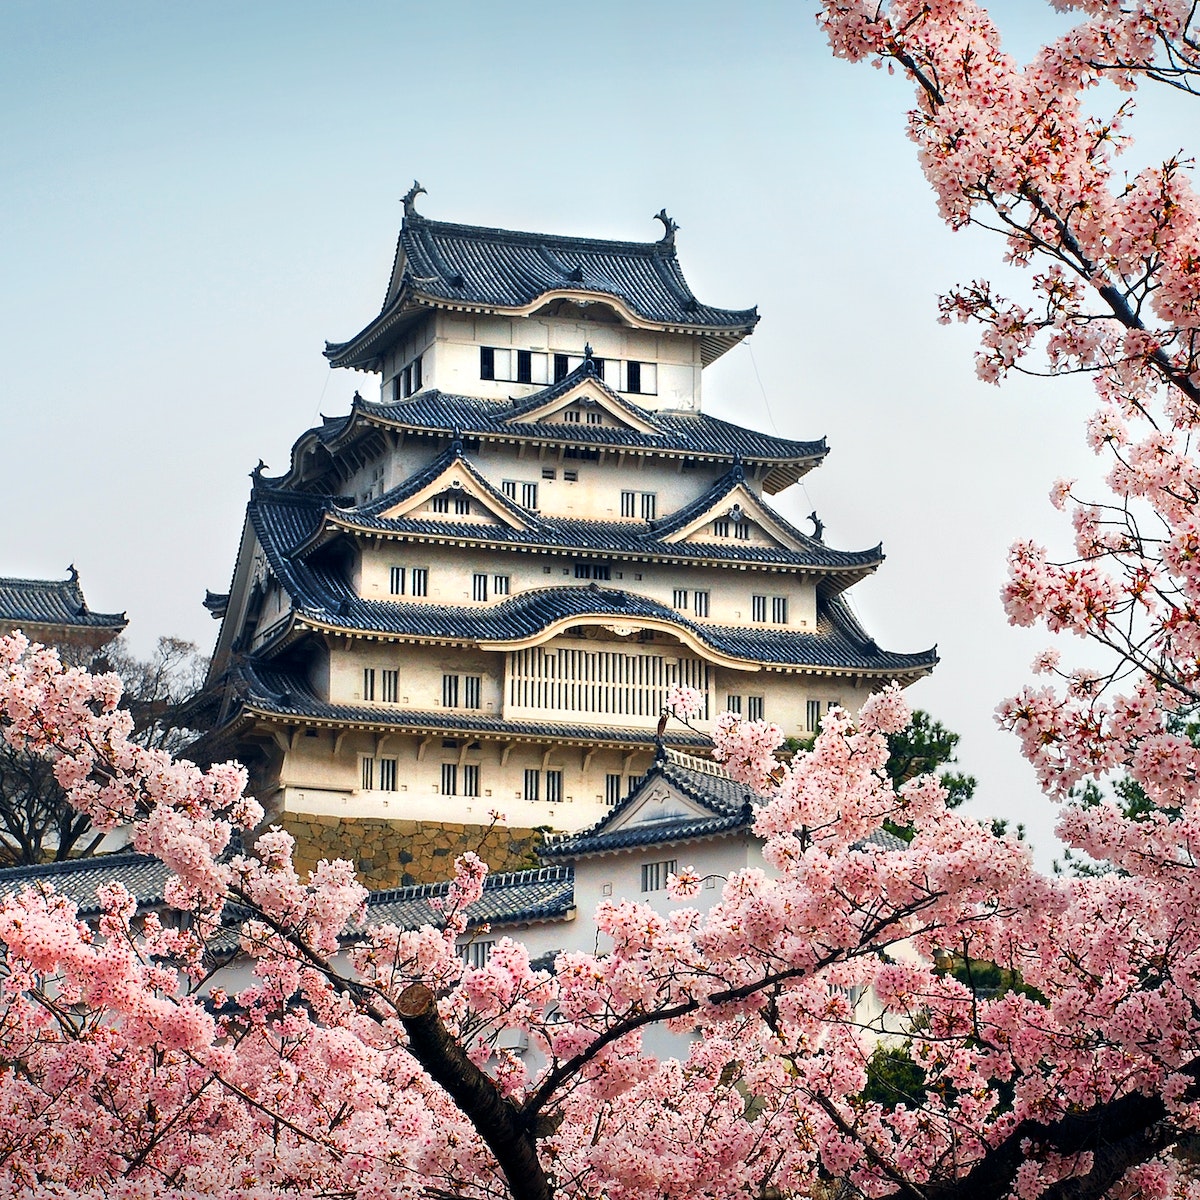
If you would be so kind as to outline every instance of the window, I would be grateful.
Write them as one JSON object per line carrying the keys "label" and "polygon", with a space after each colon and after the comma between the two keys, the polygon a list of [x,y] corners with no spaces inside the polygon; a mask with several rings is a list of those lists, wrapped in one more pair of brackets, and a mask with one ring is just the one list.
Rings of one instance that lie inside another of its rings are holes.
{"label": "window", "polygon": [[397,790],[397,758],[384,758],[379,760],[379,790],[393,792]]}
{"label": "window", "polygon": [[772,598],[772,622],[778,624],[786,624],[788,620],[788,597],[776,596]]}
{"label": "window", "polygon": [[710,593],[707,591],[695,591],[693,594],[693,611],[695,616],[708,618],[710,610]]}
{"label": "window", "polygon": [[563,479],[567,482],[576,482],[578,479],[578,472],[575,470],[564,470]]}
{"label": "window", "polygon": [[742,696],[734,694],[729,694],[726,698],[726,711],[739,715],[742,713]]}
{"label": "window", "polygon": [[809,731],[815,733],[819,731],[821,722],[821,702],[818,700],[808,700],[806,703],[806,726]]}
{"label": "window", "polygon": [[412,385],[410,394],[420,390],[423,385],[423,373],[422,356],[418,356],[414,361],[411,368],[412,376]]}
{"label": "window", "polygon": [[636,506],[636,497],[634,491],[622,491],[620,495],[620,516],[631,518],[635,516]]}
{"label": "window", "polygon": [[749,720],[756,721],[764,720],[764,697],[760,696],[747,696],[747,716]]}
{"label": "window", "polygon": [[496,944],[496,940],[473,940],[458,946],[458,952],[466,967],[473,969],[480,969],[487,965],[490,955]]}
{"label": "window", "polygon": [[475,764],[467,764],[463,766],[462,777],[462,794],[467,797],[479,798],[480,792],[480,766]]}
{"label": "window", "polygon": [[735,524],[735,534],[738,539],[743,540],[749,540],[751,532],[751,524],[747,521],[743,519]]}
{"label": "window", "polygon": [[640,786],[644,779],[644,775],[639,775],[635,776],[630,776],[628,782],[628,794],[631,794]]}
{"label": "window", "polygon": [[468,496],[459,494],[454,496],[454,510],[456,515],[470,515],[470,497]]}
{"label": "window", "polygon": [[361,760],[361,790],[368,791],[374,789],[374,761],[368,757]]}
{"label": "window", "polygon": [[444,514],[449,512],[449,497],[446,493],[433,497],[432,504],[432,511],[436,513],[440,513]]}
{"label": "window", "polygon": [[677,872],[677,860],[673,859],[641,864],[641,891],[645,893],[662,890],[666,887],[667,877]]}
{"label": "window", "polygon": [[516,355],[517,359],[517,377],[516,381],[520,383],[531,383],[533,379],[532,372],[532,355],[530,351],[518,350]]}
{"label": "window", "polygon": [[576,459],[586,461],[599,461],[600,457],[600,450],[577,447],[565,447],[562,452],[562,457],[566,459]]}
{"label": "window", "polygon": [[538,484],[534,482],[524,482],[521,486],[521,501],[522,505],[528,508],[535,509],[538,507]]}
{"label": "window", "polygon": [[764,595],[752,595],[752,620],[756,622],[766,622],[767,606],[767,597]]}
{"label": "window", "polygon": [[375,697],[376,679],[376,670],[373,668],[365,668],[363,672],[363,684],[362,699],[365,701],[374,701]]}
{"label": "window", "polygon": [[464,707],[470,709],[479,709],[481,705],[481,676],[464,676],[463,681],[463,693]]}
{"label": "window", "polygon": [[515,501],[517,497],[517,481],[513,480],[504,480],[502,483],[502,490],[504,495],[508,498]]}
{"label": "window", "polygon": [[608,806],[615,806],[620,802],[622,794],[621,783],[622,777],[620,773],[607,773],[606,778],[605,799]]}
{"label": "window", "polygon": [[443,763],[441,767],[441,794],[446,795],[458,795],[458,768],[456,763]]}
{"label": "window", "polygon": [[568,355],[560,354],[553,355],[553,374],[554,382],[558,382],[565,378],[569,372]]}
{"label": "window", "polygon": [[542,480],[555,480],[557,473],[555,468],[542,468]]}
{"label": "window", "polygon": [[382,673],[382,702],[387,703],[396,703],[398,698],[398,688],[399,670],[384,669]]}
{"label": "window", "polygon": [[674,589],[672,605],[675,609],[681,611],[686,611],[688,608],[688,589]]}
{"label": "window", "polygon": [[538,770],[534,769],[526,769],[524,773],[524,798],[527,800],[537,801],[540,797],[540,774]]}
{"label": "window", "polygon": [[508,595],[510,591],[510,578],[506,575],[494,575],[492,582],[494,596]]}
{"label": "window", "polygon": [[586,579],[607,580],[611,579],[611,568],[609,564],[593,563],[577,563],[574,568],[574,578],[579,579]]}
{"label": "window", "polygon": [[727,538],[730,536],[730,523],[726,520],[714,521],[713,528],[714,537]]}
{"label": "window", "polygon": [[426,597],[428,594],[428,569],[424,568],[412,568],[411,573],[411,594],[415,597]]}
{"label": "window", "polygon": [[580,423],[580,412],[576,409],[568,409],[563,412],[563,423]]}
{"label": "window", "polygon": [[637,394],[641,392],[641,363],[632,361],[627,363],[626,370],[626,392]]}
{"label": "window", "polygon": [[444,707],[451,708],[457,708],[459,703],[459,676],[452,674],[443,674],[443,693],[442,702]]}
{"label": "window", "polygon": [[656,493],[650,492],[642,492],[640,495],[640,507],[642,520],[653,520],[656,515]]}
{"label": "window", "polygon": [[606,360],[595,358],[594,357],[593,362],[595,366],[597,376],[602,382],[605,378],[605,374]]}
{"label": "window", "polygon": [[559,770],[547,770],[546,775],[546,800],[552,803],[562,802],[563,797],[563,772]]}
{"label": "window", "polygon": [[405,567],[391,566],[389,576],[389,590],[392,595],[405,595]]}
{"label": "window", "polygon": [[393,399],[407,398],[417,391],[422,387],[422,360],[420,355],[404,368],[402,372],[393,379]]}
{"label": "window", "polygon": [[489,347],[480,347],[480,378],[484,380],[493,380],[496,378],[495,367],[495,352],[493,348]]}
{"label": "window", "polygon": [[586,424],[598,426],[603,425],[603,417],[602,413],[595,411],[588,411],[586,415]]}
{"label": "window", "polygon": [[472,598],[476,601],[487,601],[488,597],[488,577],[486,573],[474,573],[472,579]]}

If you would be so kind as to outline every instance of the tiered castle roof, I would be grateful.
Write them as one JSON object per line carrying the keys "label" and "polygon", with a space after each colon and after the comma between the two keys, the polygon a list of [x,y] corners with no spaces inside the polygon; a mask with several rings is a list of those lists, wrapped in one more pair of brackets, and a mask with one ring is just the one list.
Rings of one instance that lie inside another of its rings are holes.
{"label": "tiered castle roof", "polygon": [[80,586],[78,573],[72,565],[66,580],[43,580],[0,577],[0,633],[7,627],[21,628],[35,635],[47,627],[71,630],[106,632],[114,638],[128,625],[125,613],[94,613],[89,609]]}

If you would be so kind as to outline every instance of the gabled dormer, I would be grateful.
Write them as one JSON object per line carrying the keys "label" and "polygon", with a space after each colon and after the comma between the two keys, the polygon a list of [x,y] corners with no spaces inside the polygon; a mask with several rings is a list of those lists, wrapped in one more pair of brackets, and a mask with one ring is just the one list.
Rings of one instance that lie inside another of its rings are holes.
{"label": "gabled dormer", "polygon": [[583,361],[561,381],[515,404],[511,412],[502,419],[505,424],[523,424],[582,426],[596,428],[622,429],[648,435],[658,435],[662,431],[649,412],[627,401],[610,388],[600,376],[590,345],[585,347]]}

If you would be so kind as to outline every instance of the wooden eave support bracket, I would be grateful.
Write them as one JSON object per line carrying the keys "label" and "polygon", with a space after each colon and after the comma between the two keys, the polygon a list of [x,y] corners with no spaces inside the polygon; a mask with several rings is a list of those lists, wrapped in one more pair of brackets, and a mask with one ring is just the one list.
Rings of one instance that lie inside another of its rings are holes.
{"label": "wooden eave support bracket", "polygon": [[512,752],[515,747],[515,743],[510,740],[503,745],[500,756],[500,764],[502,767],[507,765]]}
{"label": "wooden eave support bracket", "polygon": [[416,760],[419,762],[423,761],[427,750],[434,740],[433,736],[426,736],[420,742],[417,748]]}

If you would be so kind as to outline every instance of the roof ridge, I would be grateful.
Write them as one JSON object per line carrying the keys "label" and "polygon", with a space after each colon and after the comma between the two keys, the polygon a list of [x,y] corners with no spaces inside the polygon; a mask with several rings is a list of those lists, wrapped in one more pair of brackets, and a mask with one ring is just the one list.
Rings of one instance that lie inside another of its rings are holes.
{"label": "roof ridge", "polygon": [[[565,882],[573,879],[573,868],[561,865],[553,865],[485,875],[483,883],[484,892],[525,884],[549,882]],[[369,892],[368,903],[390,903],[407,900],[437,898],[446,895],[452,886],[453,880],[443,880]]]}

